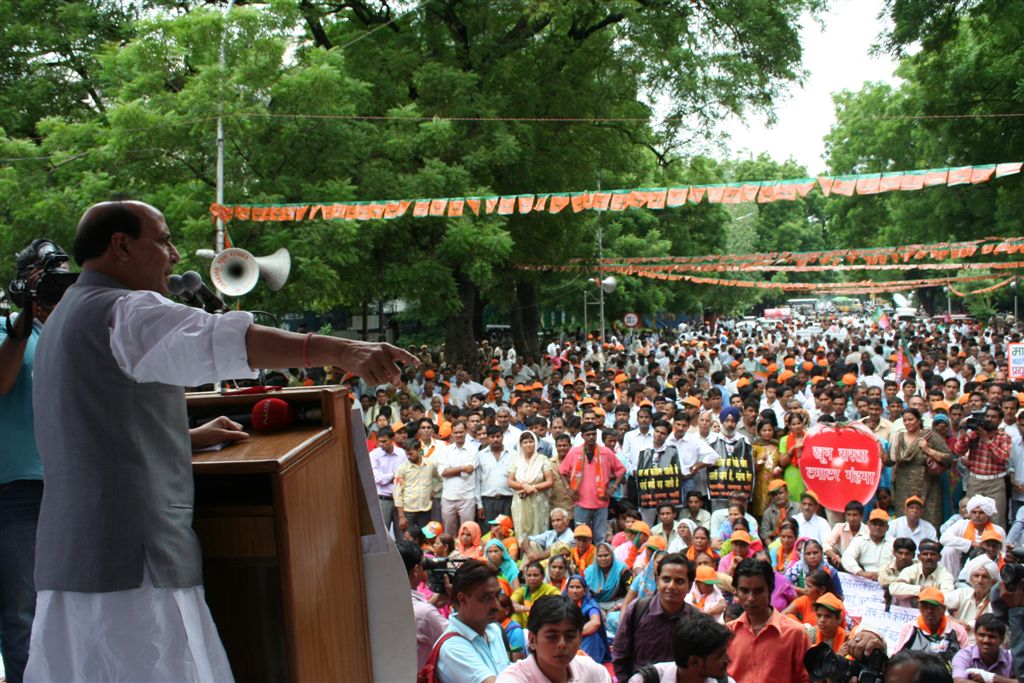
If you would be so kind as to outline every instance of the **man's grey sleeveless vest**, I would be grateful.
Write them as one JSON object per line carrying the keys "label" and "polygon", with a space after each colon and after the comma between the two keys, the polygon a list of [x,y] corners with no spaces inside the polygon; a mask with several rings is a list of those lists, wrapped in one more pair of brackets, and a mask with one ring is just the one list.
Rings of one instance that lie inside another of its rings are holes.
{"label": "man's grey sleeveless vest", "polygon": [[160,383],[137,383],[119,368],[109,346],[114,302],[131,291],[105,275],[87,270],[68,291],[44,327],[36,350],[33,399],[36,436],[43,465],[45,485],[37,537],[35,581],[37,590],[108,592],[138,588],[142,582],[144,557],[156,587],[188,587],[202,584],[201,552],[192,525],[194,492],[184,388]]}

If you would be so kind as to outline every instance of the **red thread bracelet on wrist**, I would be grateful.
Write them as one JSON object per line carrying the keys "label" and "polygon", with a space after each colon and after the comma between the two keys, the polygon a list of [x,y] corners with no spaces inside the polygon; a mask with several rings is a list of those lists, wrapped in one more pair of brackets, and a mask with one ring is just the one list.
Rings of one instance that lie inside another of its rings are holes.
{"label": "red thread bracelet on wrist", "polygon": [[302,366],[305,368],[311,367],[309,359],[309,348],[310,342],[315,333],[310,332],[306,335],[304,340],[302,356],[304,365]]}

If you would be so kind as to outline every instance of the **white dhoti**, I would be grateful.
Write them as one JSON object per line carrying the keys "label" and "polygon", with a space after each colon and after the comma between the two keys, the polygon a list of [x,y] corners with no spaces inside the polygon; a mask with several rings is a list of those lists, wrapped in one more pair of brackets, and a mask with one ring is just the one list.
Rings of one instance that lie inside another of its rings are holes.
{"label": "white dhoti", "polygon": [[46,590],[38,592],[25,683],[87,682],[100,681],[115,683],[210,683],[233,682],[230,665],[205,599],[204,587],[174,588],[154,588],[146,568],[141,588],[105,593],[84,593]]}

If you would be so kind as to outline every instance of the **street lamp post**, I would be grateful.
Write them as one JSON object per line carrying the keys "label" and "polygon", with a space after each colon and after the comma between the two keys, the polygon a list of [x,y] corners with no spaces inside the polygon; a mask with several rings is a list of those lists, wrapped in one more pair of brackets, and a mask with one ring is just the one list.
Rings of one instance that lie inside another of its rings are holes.
{"label": "street lamp post", "polygon": [[950,320],[951,318],[951,304],[950,287],[946,286],[943,289],[946,295],[947,301],[947,319]]}

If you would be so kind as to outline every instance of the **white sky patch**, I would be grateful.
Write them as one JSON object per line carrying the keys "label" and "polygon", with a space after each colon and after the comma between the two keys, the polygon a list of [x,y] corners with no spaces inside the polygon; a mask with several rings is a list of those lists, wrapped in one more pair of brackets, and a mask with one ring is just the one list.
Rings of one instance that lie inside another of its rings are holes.
{"label": "white sky patch", "polygon": [[894,74],[897,62],[887,54],[873,56],[869,53],[886,24],[877,17],[883,8],[883,0],[837,0],[819,23],[805,16],[802,22],[803,65],[808,74],[803,86],[794,86],[776,105],[777,124],[769,128],[763,116],[749,116],[743,121],[734,116],[721,124],[719,130],[730,137],[726,144],[731,159],[752,158],[763,152],[779,162],[792,158],[806,167],[811,175],[827,170],[824,155],[824,138],[836,120],[831,94],[844,90],[859,90],[865,81],[882,81],[893,84],[900,83]]}

